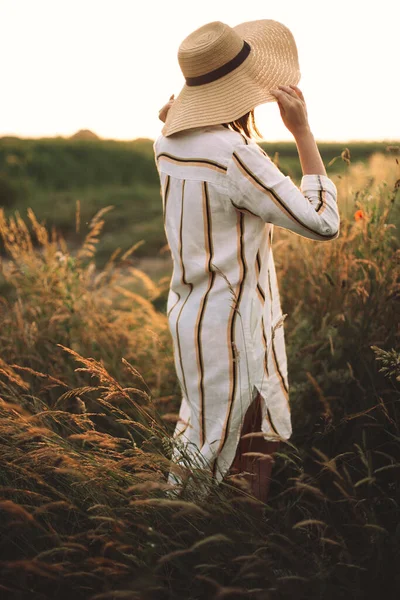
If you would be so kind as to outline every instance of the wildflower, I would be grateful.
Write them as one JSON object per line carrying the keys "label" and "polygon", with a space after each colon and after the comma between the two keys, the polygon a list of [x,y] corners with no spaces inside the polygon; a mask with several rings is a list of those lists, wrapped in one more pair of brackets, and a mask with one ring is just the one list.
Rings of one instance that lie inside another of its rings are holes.
{"label": "wildflower", "polygon": [[354,213],[354,218],[357,222],[358,221],[365,218],[364,212],[360,209]]}

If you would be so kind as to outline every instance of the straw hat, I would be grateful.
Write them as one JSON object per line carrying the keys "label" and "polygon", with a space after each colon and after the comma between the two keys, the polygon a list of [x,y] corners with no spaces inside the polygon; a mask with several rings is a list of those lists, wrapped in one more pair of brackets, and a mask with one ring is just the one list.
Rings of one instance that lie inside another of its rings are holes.
{"label": "straw hat", "polygon": [[230,122],[239,118],[260,104],[277,100],[269,91],[280,85],[298,84],[300,76],[297,49],[293,35],[287,27],[275,20],[257,20],[243,23],[233,28],[219,21],[209,23],[192,32],[181,44],[178,51],[178,60],[186,82],[170,109],[162,133],[166,136],[187,129]]}

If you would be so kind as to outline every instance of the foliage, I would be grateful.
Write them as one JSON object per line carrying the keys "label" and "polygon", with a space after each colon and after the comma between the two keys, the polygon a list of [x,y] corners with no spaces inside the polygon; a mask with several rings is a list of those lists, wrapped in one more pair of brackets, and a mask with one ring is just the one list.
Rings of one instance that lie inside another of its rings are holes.
{"label": "foliage", "polygon": [[[206,469],[184,469],[188,483],[177,498],[171,496],[166,480],[173,443],[171,437],[179,406],[165,312],[155,306],[164,306],[169,273],[154,282],[130,263],[135,244],[117,261],[117,249],[104,270],[95,272],[94,253],[106,211],[94,216],[83,244],[73,255],[62,238],[39,224],[32,210],[28,215],[37,239],[35,247],[26,225],[17,212],[10,220],[0,213],[0,230],[7,257],[1,264],[0,407],[0,587],[5,598],[109,599],[120,598],[152,600],[221,598],[359,600],[379,597],[396,598],[400,590],[400,426],[398,308],[400,273],[398,233],[399,203],[397,159],[374,157],[366,169],[349,163],[337,178],[342,221],[340,238],[321,245],[277,229],[273,237],[286,325],[294,434],[276,455],[269,503],[261,508],[251,496],[233,494],[232,477],[214,487]],[[211,484],[210,497],[201,500],[196,492],[203,483]]]}
{"label": "foliage", "polygon": [[[83,240],[79,234],[74,235],[73,221],[76,201],[80,199],[83,222],[90,221],[91,216],[100,209],[110,205],[114,208],[108,216],[103,235],[99,242],[96,255],[97,266],[103,267],[115,244],[115,231],[119,232],[118,245],[125,251],[134,243],[142,240],[146,242],[137,248],[137,257],[157,256],[165,244],[160,196],[159,182],[154,162],[152,140],[141,139],[132,141],[52,138],[36,139],[21,139],[13,137],[2,137],[0,141],[0,199],[8,217],[17,208],[24,217],[28,208],[33,208],[39,221],[45,220],[49,230],[54,226],[78,246]],[[302,175],[295,142],[276,142],[261,144],[270,155],[279,165],[282,171],[298,183]],[[345,173],[346,163],[339,156],[345,152],[344,144],[320,142],[319,147],[330,175]],[[397,148],[388,142],[354,143],[347,144],[352,160],[364,164],[373,153],[387,154],[391,148]]]}
{"label": "foliage", "polygon": [[[131,257],[137,247],[137,243],[123,253],[117,247],[101,272],[96,269],[93,259],[107,209],[100,210],[91,221],[83,245],[72,255],[64,239],[53,230],[51,234],[37,220],[33,210],[27,209],[37,247],[33,243],[33,237],[18,212],[7,220],[0,210],[0,234],[8,256],[0,262],[0,291],[2,298],[0,305],[1,334],[0,341],[0,354],[6,362],[15,362],[36,370],[43,370],[57,378],[61,372],[69,384],[81,383],[58,345],[62,344],[80,353],[105,361],[110,372],[117,380],[125,381],[121,359],[133,361],[156,395],[162,395],[171,383],[172,354],[166,317],[153,307],[166,284],[165,280],[158,286],[147,276],[132,266]],[[49,392],[47,400],[51,405],[54,400],[54,392]],[[78,203],[76,224],[80,226]],[[136,293],[139,281],[141,293]]]}
{"label": "foliage", "polygon": [[376,360],[382,363],[379,371],[390,377],[395,377],[397,381],[400,381],[400,354],[394,348],[388,351],[382,349],[375,346],[371,346],[372,350],[374,351],[376,356]]}

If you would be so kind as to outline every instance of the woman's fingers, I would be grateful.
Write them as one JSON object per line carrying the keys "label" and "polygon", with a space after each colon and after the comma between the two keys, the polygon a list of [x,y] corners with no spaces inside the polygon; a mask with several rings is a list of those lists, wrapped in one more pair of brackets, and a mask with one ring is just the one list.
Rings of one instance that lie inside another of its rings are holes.
{"label": "woman's fingers", "polygon": [[290,104],[290,100],[288,98],[287,94],[286,94],[280,90],[276,89],[269,90],[273,96],[275,96],[281,116],[283,119],[285,116],[285,106],[288,110]]}
{"label": "woman's fingers", "polygon": [[278,100],[279,101],[284,101],[288,99],[288,94],[284,91],[280,89],[276,88],[270,90],[270,93],[275,96]]}
{"label": "woman's fingers", "polygon": [[295,92],[289,93],[290,92],[286,89],[283,88],[287,86],[279,86],[279,88],[273,89],[272,88],[271,92],[278,100],[278,102],[282,102],[285,105],[291,105],[293,102],[293,100],[299,99]]}
{"label": "woman's fingers", "polygon": [[278,104],[279,108],[284,110],[285,108],[288,109],[292,106],[293,106],[293,102],[294,98],[285,91],[283,90],[278,89],[274,89],[270,92],[276,97]]}
{"label": "woman's fingers", "polygon": [[303,101],[305,101],[302,91],[295,85],[292,85],[291,83],[290,87],[295,91],[299,98]]}
{"label": "woman's fingers", "polygon": [[271,90],[271,94],[276,98],[282,119],[285,125],[293,135],[302,128],[307,125],[308,121],[306,106],[302,93],[296,86],[283,86],[283,85]]}
{"label": "woman's fingers", "polygon": [[296,99],[298,99],[298,95],[297,94],[291,87],[283,85],[277,87],[280,89],[287,93],[290,97],[292,97]]}
{"label": "woman's fingers", "polygon": [[305,102],[304,97],[300,89],[296,86],[291,84],[290,86],[285,86],[283,85],[279,86],[279,88],[271,90],[272,93],[281,99],[291,99],[291,98]]}

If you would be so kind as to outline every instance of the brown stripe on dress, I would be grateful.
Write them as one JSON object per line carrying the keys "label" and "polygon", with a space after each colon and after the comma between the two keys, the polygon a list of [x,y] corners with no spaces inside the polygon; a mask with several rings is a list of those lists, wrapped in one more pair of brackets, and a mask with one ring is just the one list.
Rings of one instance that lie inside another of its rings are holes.
{"label": "brown stripe on dress", "polygon": [[203,221],[204,228],[205,250],[206,261],[205,264],[205,270],[208,275],[208,287],[201,301],[195,327],[195,332],[196,352],[198,371],[198,384],[199,396],[200,446],[203,446],[206,437],[204,415],[205,417],[204,404],[204,368],[203,351],[201,343],[201,336],[202,322],[207,302],[208,296],[213,285],[215,276],[215,272],[211,270],[211,263],[213,256],[212,229],[212,223],[209,199],[208,182],[202,182]]}
{"label": "brown stripe on dress", "polygon": [[260,252],[258,249],[256,256],[257,277],[259,276],[261,269],[261,261]]}
{"label": "brown stripe on dress", "polygon": [[275,369],[278,375],[281,387],[287,402],[289,401],[289,392],[279,365],[278,358],[276,352],[274,338],[274,332],[272,329],[273,316],[272,309],[272,291],[270,277],[270,273],[268,269],[268,282],[270,298],[271,310],[271,337],[272,353]]}
{"label": "brown stripe on dress", "polygon": [[229,367],[230,375],[230,385],[227,414],[224,422],[219,447],[214,462],[212,472],[213,477],[215,477],[217,460],[225,444],[227,438],[234,399],[236,393],[238,364],[237,360],[238,356],[235,341],[235,322],[241,299],[247,270],[244,249],[244,218],[243,213],[238,212],[236,225],[237,231],[237,257],[240,269],[240,274],[238,283],[235,292],[236,300],[232,307],[228,323],[227,336],[228,349],[230,356],[230,363]]}
{"label": "brown stripe on dress", "polygon": [[259,282],[259,278],[261,270],[261,262],[260,253],[258,249],[256,257],[256,265],[257,285],[257,291],[260,296],[261,296],[263,304],[265,301],[265,294],[263,289]]}
{"label": "brown stripe on dress", "polygon": [[273,230],[274,232],[273,226],[274,228],[273,224],[270,224],[268,240],[268,250],[269,254],[271,252],[273,236]]}
{"label": "brown stripe on dress", "polygon": [[326,190],[322,190],[321,195],[322,193],[322,200],[323,204],[318,214],[320,215],[323,213],[327,206],[326,195],[327,194]]}
{"label": "brown stripe on dress", "polygon": [[237,210],[242,211],[243,211],[252,215],[253,216],[257,216],[255,217],[260,218],[259,215],[257,215],[250,210],[246,208],[238,206],[238,205],[234,203],[232,199],[230,199],[230,200],[232,204]]}
{"label": "brown stripe on dress", "polygon": [[268,364],[267,343],[266,334],[265,336],[264,319],[262,315],[261,319],[262,335],[263,344],[264,348],[264,365],[265,373],[268,380],[269,377]]}
{"label": "brown stripe on dress", "polygon": [[257,292],[262,303],[266,302],[265,301],[265,296],[261,286],[259,282],[257,284]]}
{"label": "brown stripe on dress", "polygon": [[163,214],[164,230],[165,228],[166,216],[167,202],[169,194],[170,188],[170,177],[171,176],[167,175],[163,194]]}
{"label": "brown stripe on dress", "polygon": [[216,162],[208,159],[200,158],[184,158],[175,156],[168,153],[160,153],[157,157],[157,161],[160,159],[164,159],[170,162],[179,164],[183,164],[189,166],[196,166],[207,167],[225,174],[228,168]]}
{"label": "brown stripe on dress", "polygon": [[272,430],[279,436],[281,436],[280,435],[273,423],[271,414],[269,409],[267,406],[267,419],[270,425]]}
{"label": "brown stripe on dress", "polygon": [[185,433],[189,426],[192,427],[192,425],[190,423],[191,414],[190,414],[185,424],[185,425],[184,429],[177,435],[179,436],[183,435]]}
{"label": "brown stripe on dress", "polygon": [[184,391],[185,391],[187,400],[188,400],[188,395],[186,382],[185,375],[183,367],[180,341],[178,328],[180,316],[185,305],[193,289],[193,284],[186,281],[185,274],[185,268],[183,258],[182,230],[183,226],[183,218],[184,198],[185,180],[182,180],[182,189],[181,210],[181,214],[179,236],[179,254],[180,258],[182,275],[181,276],[181,282],[186,285],[190,286],[190,290],[185,300],[182,305],[177,317],[176,324],[176,334],[179,356],[180,365],[183,379]]}
{"label": "brown stripe on dress", "polygon": [[266,186],[242,161],[234,151],[232,156],[237,167],[248,180],[258,189],[264,193],[267,193],[277,207],[289,217],[294,222],[301,226],[305,229],[322,238],[327,239],[331,239],[335,238],[337,234],[324,235],[307,226],[295,215],[273,188]]}
{"label": "brown stripe on dress", "polygon": [[[264,366],[267,379],[269,378],[268,363],[267,341],[265,333],[264,322],[263,315],[261,320],[262,328],[262,336],[264,348]],[[280,435],[273,423],[271,414],[269,408],[267,407],[265,416],[272,430],[278,435]],[[271,223],[268,234],[268,244],[269,252],[271,249],[272,238],[273,232],[273,227]],[[262,272],[261,271],[261,260],[260,255],[258,250],[256,258],[256,262],[258,269],[258,273]],[[272,321],[272,297],[271,299],[271,323]],[[263,298],[265,302],[265,293]]]}
{"label": "brown stripe on dress", "polygon": [[[169,196],[170,188],[170,177],[171,176],[167,175],[166,180],[166,182],[164,190],[164,229],[166,229],[166,219],[167,201]],[[180,295],[178,292],[174,292],[176,293],[178,297],[176,301],[172,307],[171,307],[167,313],[167,317],[168,319],[172,311],[178,303],[180,300]]]}
{"label": "brown stripe on dress", "polygon": [[180,300],[180,294],[178,292],[174,292],[177,294],[178,298],[176,302],[174,304],[170,309],[167,314],[167,317],[169,317],[172,311],[178,303]]}
{"label": "brown stripe on dress", "polygon": [[[258,280],[260,275],[261,269],[261,260],[259,250],[257,252],[255,266],[256,264],[257,286],[257,291],[261,297],[261,301],[264,306],[265,300],[265,294]],[[264,324],[264,319],[262,314],[261,319],[262,338],[264,349],[264,365],[265,373],[268,380],[269,377],[268,366],[267,345],[267,341],[265,333]]]}
{"label": "brown stripe on dress", "polygon": [[322,185],[321,180],[319,174],[318,176],[318,181],[320,186],[319,193],[319,203],[316,209],[317,214],[318,213],[322,207],[324,202],[322,194],[323,188],[322,190]]}

